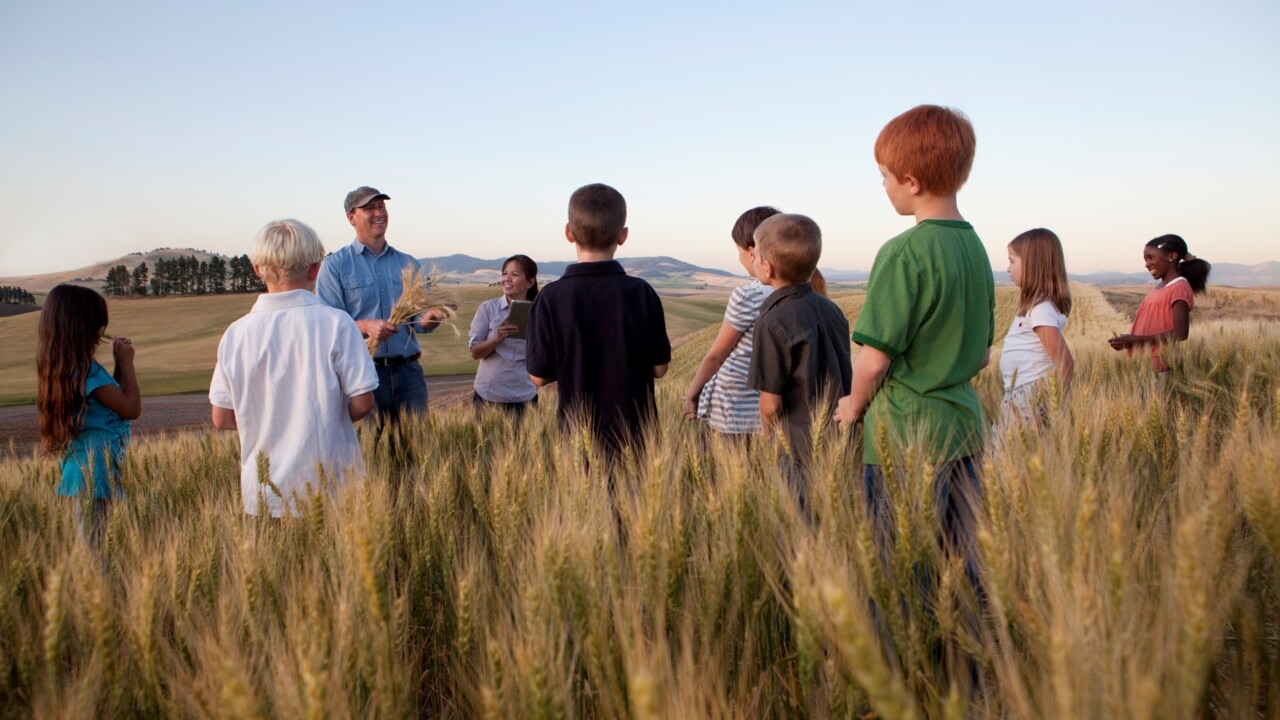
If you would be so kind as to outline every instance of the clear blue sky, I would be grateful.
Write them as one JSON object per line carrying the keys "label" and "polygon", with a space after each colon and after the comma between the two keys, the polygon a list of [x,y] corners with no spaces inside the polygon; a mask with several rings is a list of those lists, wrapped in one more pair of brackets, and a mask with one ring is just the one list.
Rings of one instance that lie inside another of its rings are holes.
{"label": "clear blue sky", "polygon": [[979,153],[959,206],[983,237],[997,271],[1006,265],[1004,246],[1019,231],[1045,225],[1063,237],[1071,271],[1141,270],[1140,247],[1152,236],[1175,231],[1209,261],[1251,263],[1280,259],[1267,213],[1280,184],[1280,5],[1273,0],[1208,2],[946,3],[659,3],[424,3],[0,1],[0,276],[66,270],[134,251],[169,245],[240,254],[267,220],[294,216],[314,226],[330,251],[353,239],[340,204],[347,190],[368,183],[391,195],[389,241],[418,257],[456,253],[495,258],[521,251],[543,261],[573,258],[562,232],[568,195],[585,182],[608,182],[629,198],[631,237],[620,256],[670,255],[701,264],[737,270],[728,230],[741,210],[763,203],[811,215],[824,230],[823,268],[868,269],[880,244],[909,225],[885,200],[872,154],[873,139],[887,120],[918,103],[948,104],[967,112],[977,128]]}

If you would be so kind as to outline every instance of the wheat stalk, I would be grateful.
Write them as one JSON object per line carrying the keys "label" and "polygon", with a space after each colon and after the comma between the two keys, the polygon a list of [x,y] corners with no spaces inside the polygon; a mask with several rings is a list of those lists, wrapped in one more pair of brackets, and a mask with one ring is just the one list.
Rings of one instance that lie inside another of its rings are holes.
{"label": "wheat stalk", "polygon": [[[424,273],[420,266],[416,264],[402,268],[402,292],[392,308],[388,322],[398,326],[410,323],[413,319],[431,311],[444,322],[456,316],[459,304],[454,296],[440,288],[439,277],[434,269],[429,273]],[[365,341],[372,356],[382,341],[371,335]]]}

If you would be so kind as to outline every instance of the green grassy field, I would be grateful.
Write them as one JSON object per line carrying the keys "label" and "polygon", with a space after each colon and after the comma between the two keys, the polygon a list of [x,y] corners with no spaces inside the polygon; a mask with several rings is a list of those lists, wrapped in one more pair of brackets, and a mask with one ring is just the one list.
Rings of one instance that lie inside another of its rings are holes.
{"label": "green grassy field", "polygon": [[[680,419],[681,397],[716,328],[688,335],[657,390],[660,419],[644,459],[631,459],[609,481],[585,436],[559,430],[552,403],[541,403],[522,425],[463,407],[437,412],[406,428],[418,459],[411,466],[361,426],[368,481],[305,500],[300,518],[271,523],[242,515],[235,435],[203,432],[135,439],[122,476],[126,499],[115,504],[98,557],[76,536],[73,501],[54,497],[57,463],[33,457],[0,460],[0,715],[19,717],[898,718],[1272,718],[1280,715],[1280,329],[1275,316],[1222,317],[1193,323],[1191,339],[1172,350],[1173,372],[1158,382],[1145,358],[1113,353],[1104,341],[1129,319],[1094,288],[1079,287],[1067,334],[1078,367],[1071,394],[1055,400],[1050,430],[1009,429],[983,459],[979,555],[987,603],[977,624],[955,612],[969,591],[963,570],[940,551],[928,482],[933,470],[912,447],[892,448],[886,468],[895,542],[883,553],[873,544],[864,511],[859,433],[819,427],[811,498],[818,522],[803,520],[778,470],[777,442],[730,443]],[[984,408],[994,409],[1001,393],[995,361],[974,382]],[[1009,288],[998,291],[998,338],[1010,322],[1015,297]],[[856,293],[836,300],[852,320],[862,308]],[[972,666],[948,664],[947,649],[971,658]],[[1262,308],[1274,296],[1248,296]]]}
{"label": "green grassy field", "polygon": [[[142,392],[152,396],[207,391],[215,361],[217,345],[227,325],[249,311],[257,295],[225,295],[181,298],[109,299],[109,334],[130,337],[137,348],[136,363]],[[419,335],[424,355],[422,362],[427,375],[473,374],[476,365],[467,348],[467,333],[479,303],[501,294],[500,288],[471,285],[451,285],[446,288],[462,302],[458,317],[429,335]],[[0,319],[0,406],[29,405],[35,402],[35,351],[39,313],[29,313]],[[721,319],[728,292],[664,298],[669,334],[674,341]],[[109,356],[103,363],[111,368]]]}

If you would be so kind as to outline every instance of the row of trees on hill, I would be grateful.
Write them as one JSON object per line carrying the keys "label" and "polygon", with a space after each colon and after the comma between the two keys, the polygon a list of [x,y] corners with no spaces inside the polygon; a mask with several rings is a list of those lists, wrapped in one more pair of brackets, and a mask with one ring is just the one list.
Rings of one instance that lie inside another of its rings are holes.
{"label": "row of trees on hill", "polygon": [[0,286],[0,303],[13,304],[35,304],[35,299],[32,293],[20,287],[14,286]]}
{"label": "row of trees on hill", "polygon": [[119,296],[139,296],[196,295],[247,292],[262,292],[266,289],[260,278],[254,273],[251,261],[244,255],[226,260],[216,255],[206,262],[193,255],[169,259],[159,258],[152,269],[144,261],[131,271],[122,263],[108,270],[104,287],[105,294]]}

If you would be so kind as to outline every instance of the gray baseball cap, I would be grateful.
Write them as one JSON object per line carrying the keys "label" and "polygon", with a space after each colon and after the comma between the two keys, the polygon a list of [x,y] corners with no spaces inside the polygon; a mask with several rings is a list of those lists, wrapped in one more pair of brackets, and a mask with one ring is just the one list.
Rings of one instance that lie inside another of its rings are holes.
{"label": "gray baseball cap", "polygon": [[390,196],[381,192],[375,188],[367,186],[361,186],[347,194],[344,203],[344,208],[347,213],[351,212],[355,209],[364,206],[371,201],[379,198],[390,199]]}

